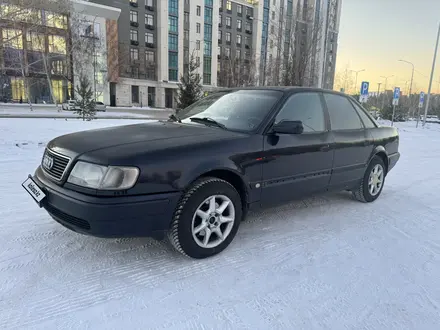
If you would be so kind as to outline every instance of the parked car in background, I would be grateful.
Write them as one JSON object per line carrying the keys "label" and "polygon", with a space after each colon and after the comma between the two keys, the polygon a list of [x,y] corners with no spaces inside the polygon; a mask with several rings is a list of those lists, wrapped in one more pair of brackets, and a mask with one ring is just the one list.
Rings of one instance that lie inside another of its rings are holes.
{"label": "parked car in background", "polygon": [[62,110],[73,111],[78,110],[80,109],[75,100],[67,100],[66,102],[62,104]]}
{"label": "parked car in background", "polygon": [[177,251],[194,258],[204,258],[217,254],[226,248],[234,238],[241,222],[249,210],[267,207],[326,191],[350,190],[357,200],[367,203],[375,201],[382,192],[386,177],[399,160],[399,136],[396,127],[381,127],[356,100],[342,93],[312,88],[277,87],[226,90],[208,96],[175,114],[168,120],[79,132],[58,137],[48,143],[37,171],[23,183],[24,189],[58,222],[75,232],[102,237],[133,237],[148,236],[160,239],[166,235]]}
{"label": "parked car in background", "polygon": [[95,107],[96,111],[100,111],[105,112],[106,110],[106,105],[102,102],[97,101],[96,103],[95,101],[96,109]]}

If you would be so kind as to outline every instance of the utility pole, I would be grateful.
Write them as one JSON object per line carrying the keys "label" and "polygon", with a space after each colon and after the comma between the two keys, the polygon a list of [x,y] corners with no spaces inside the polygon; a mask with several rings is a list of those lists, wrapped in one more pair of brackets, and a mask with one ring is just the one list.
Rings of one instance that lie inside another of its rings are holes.
{"label": "utility pole", "polygon": [[433,60],[432,68],[431,73],[429,86],[426,104],[425,106],[425,110],[423,123],[423,127],[424,127],[426,123],[426,119],[430,101],[431,89],[432,89],[433,77],[435,69],[436,61],[437,54],[439,41],[440,37],[440,23],[439,25],[436,43]]}
{"label": "utility pole", "polygon": [[376,100],[376,103],[375,116],[377,119],[377,109],[379,105],[379,99],[380,91],[380,87],[382,83],[378,83],[378,88]]}

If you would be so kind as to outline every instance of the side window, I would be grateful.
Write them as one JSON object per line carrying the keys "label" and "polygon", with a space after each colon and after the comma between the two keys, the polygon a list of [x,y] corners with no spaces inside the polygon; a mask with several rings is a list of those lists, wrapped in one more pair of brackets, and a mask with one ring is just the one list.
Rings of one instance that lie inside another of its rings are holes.
{"label": "side window", "polygon": [[321,132],[325,131],[325,124],[324,113],[320,97],[317,93],[304,92],[295,94],[290,97],[283,106],[276,118],[275,123],[278,123],[283,120],[296,121],[302,121],[304,128],[304,132]]}
{"label": "side window", "polygon": [[348,130],[359,129],[363,128],[361,121],[356,111],[347,98],[339,95],[334,94],[330,94],[324,93],[324,97],[328,108],[331,124],[332,130]]}
{"label": "side window", "polygon": [[363,121],[366,128],[375,128],[376,126],[370,117],[366,114],[364,110],[357,105],[356,103],[352,102],[353,105],[357,111]]}

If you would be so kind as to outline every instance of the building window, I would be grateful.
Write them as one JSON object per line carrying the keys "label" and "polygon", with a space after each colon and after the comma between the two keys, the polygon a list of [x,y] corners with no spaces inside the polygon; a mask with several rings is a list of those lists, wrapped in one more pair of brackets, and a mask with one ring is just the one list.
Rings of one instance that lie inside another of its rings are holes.
{"label": "building window", "polygon": [[238,19],[237,20],[237,29],[240,30],[242,29],[242,20]]}
{"label": "building window", "polygon": [[246,36],[245,39],[245,44],[246,46],[250,46],[250,38]]}
{"label": "building window", "polygon": [[3,46],[18,49],[23,49],[23,44],[22,31],[17,29],[3,29],[2,32],[2,36]]}
{"label": "building window", "polygon": [[178,32],[178,18],[173,16],[169,16],[169,32],[179,33]]}
{"label": "building window", "polygon": [[[49,53],[62,54],[66,54],[66,42],[65,38],[61,36],[50,35],[48,36],[49,48]],[[20,36],[20,41],[22,40]]]}
{"label": "building window", "polygon": [[154,16],[150,14],[146,14],[145,17],[145,24],[148,25],[153,26],[154,24]]}
{"label": "building window", "polygon": [[222,40],[222,31],[220,30],[218,30],[218,40]]}
{"label": "building window", "polygon": [[212,25],[208,24],[204,24],[204,39],[207,40],[212,40]]}
{"label": "building window", "polygon": [[131,88],[132,99],[132,103],[139,103],[139,86],[132,85]]}
{"label": "building window", "polygon": [[149,7],[153,7],[153,0],[145,0],[145,5]]}
{"label": "building window", "polygon": [[237,49],[236,52],[236,57],[237,59],[241,59],[241,49]]}
{"label": "building window", "polygon": [[227,0],[226,3],[226,8],[228,11],[232,11],[232,4],[230,0]]}
{"label": "building window", "polygon": [[138,4],[138,0],[130,0],[130,4],[136,4],[137,5]]}
{"label": "building window", "polygon": [[133,41],[138,42],[138,31],[136,30],[130,30],[130,40]]}
{"label": "building window", "polygon": [[229,43],[231,42],[231,33],[230,32],[226,32],[226,42]]}
{"label": "building window", "polygon": [[45,36],[42,34],[38,34],[34,32],[29,32],[28,31],[27,36],[28,49],[35,51],[39,51],[41,52],[45,51]]}
{"label": "building window", "polygon": [[226,47],[225,50],[225,56],[229,58],[231,53],[231,49],[228,47]]}
{"label": "building window", "polygon": [[145,42],[150,44],[154,44],[154,37],[153,33],[149,32],[145,33]]}
{"label": "building window", "polygon": [[151,64],[155,62],[155,56],[153,51],[146,51],[145,54],[145,60],[147,65],[150,64]]}
{"label": "building window", "polygon": [[177,81],[178,79],[178,70],[176,69],[169,69],[169,78],[168,76],[169,81]]}
{"label": "building window", "polygon": [[205,42],[204,47],[204,55],[207,56],[212,56],[212,46],[211,42]]}
{"label": "building window", "polygon": [[201,24],[200,23],[196,23],[196,32],[199,33],[201,32]]}
{"label": "building window", "polygon": [[246,22],[246,31],[252,31],[251,26],[252,25],[248,22]]}
{"label": "building window", "polygon": [[[252,16],[252,8],[248,7],[246,9],[246,15],[251,16]],[[283,7],[281,7],[281,12],[283,9]]]}
{"label": "building window", "polygon": [[136,23],[138,23],[138,12],[133,10],[130,10],[130,21]]}
{"label": "building window", "polygon": [[139,60],[139,53],[138,49],[134,48],[131,48],[130,51],[130,57],[131,61],[135,61]]}
{"label": "building window", "polygon": [[223,15],[219,14],[219,26],[223,25],[222,24],[222,16]]}
{"label": "building window", "polygon": [[184,39],[185,41],[189,40],[189,30],[184,30]]}
{"label": "building window", "polygon": [[242,5],[237,4],[237,12],[240,16],[242,13]]}
{"label": "building window", "polygon": [[169,68],[178,68],[178,54],[174,52],[169,52]]}
{"label": "building window", "polygon": [[205,14],[204,20],[205,22],[210,23],[212,22],[212,17],[213,9],[208,7],[205,7],[204,16]]}
{"label": "building window", "polygon": [[272,11],[272,20],[275,20],[275,11]]}
{"label": "building window", "polygon": [[218,46],[218,51],[217,55],[221,55],[221,48],[222,47]]}
{"label": "building window", "polygon": [[178,0],[168,0],[169,14],[176,15],[178,15]]}
{"label": "building window", "polygon": [[198,6],[196,8],[196,14],[197,16],[201,16],[201,8],[202,7]]}
{"label": "building window", "polygon": [[189,14],[190,13],[186,12],[184,14],[184,21],[185,23],[189,23]]}
{"label": "building window", "polygon": [[200,50],[200,40],[197,40],[196,43],[196,49],[199,50]]}
{"label": "building window", "polygon": [[212,7],[213,5],[213,0],[205,0],[205,6],[209,6]]}
{"label": "building window", "polygon": [[168,39],[169,37],[168,43],[169,41],[169,50],[172,51],[178,51],[178,36],[173,34],[169,34]]}
{"label": "building window", "polygon": [[241,45],[242,40],[242,36],[241,35],[237,35],[236,38],[236,43],[239,45]]}
{"label": "building window", "polygon": [[228,17],[227,15],[226,20],[226,26],[230,28],[231,26],[231,17]]}

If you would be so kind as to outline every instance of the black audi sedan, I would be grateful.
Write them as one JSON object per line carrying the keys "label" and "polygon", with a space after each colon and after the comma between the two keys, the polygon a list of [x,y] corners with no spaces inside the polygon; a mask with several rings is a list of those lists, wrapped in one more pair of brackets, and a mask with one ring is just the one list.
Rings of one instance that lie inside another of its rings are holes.
{"label": "black audi sedan", "polygon": [[76,232],[101,237],[151,237],[161,239],[167,236],[174,247],[183,254],[195,258],[205,258],[219,253],[231,243],[248,210],[271,206],[325,191],[336,190],[349,190],[360,202],[373,202],[381,194],[386,177],[400,158],[398,129],[391,127],[381,127],[356,100],[344,94],[322,89],[283,87],[277,88],[254,88],[225,90],[206,97],[173,115],[168,120],[79,132],[58,137],[48,143],[39,167],[23,184],[24,189],[59,223]]}

